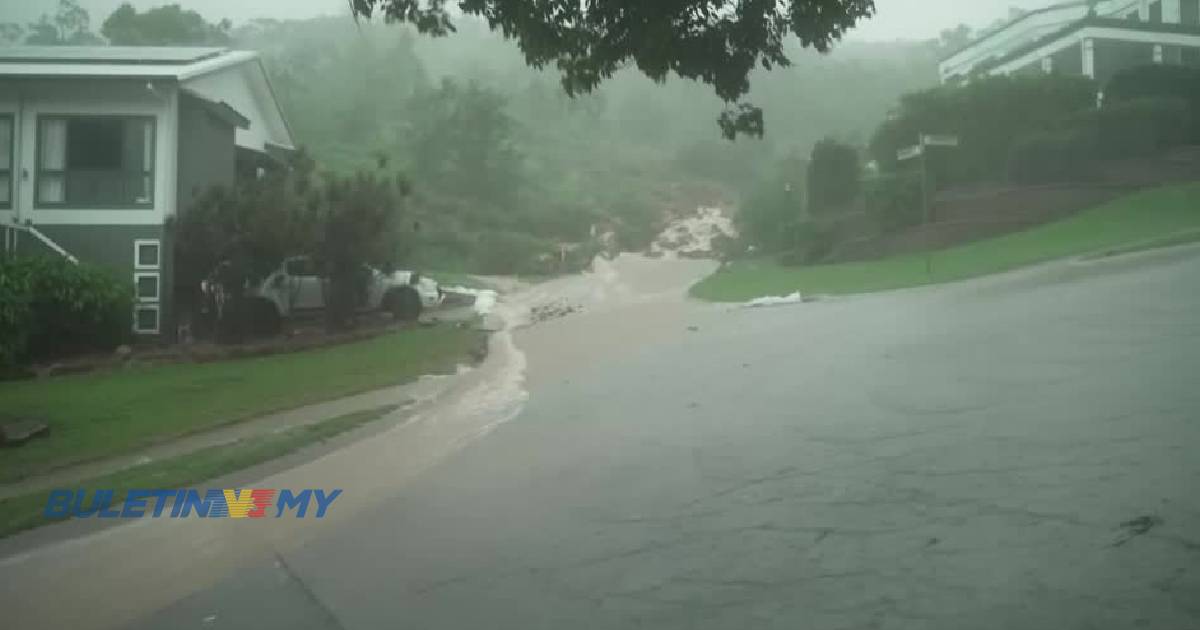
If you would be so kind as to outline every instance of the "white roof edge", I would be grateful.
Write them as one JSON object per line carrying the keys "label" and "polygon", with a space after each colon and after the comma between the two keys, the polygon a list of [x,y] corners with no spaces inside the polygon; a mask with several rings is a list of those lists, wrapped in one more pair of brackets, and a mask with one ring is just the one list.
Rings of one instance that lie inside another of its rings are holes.
{"label": "white roof edge", "polygon": [[186,64],[163,63],[159,64],[103,63],[57,63],[14,61],[0,61],[0,78],[90,78],[113,79],[174,79],[183,81],[236,65],[258,59],[258,52],[241,50],[230,50],[210,58]]}
{"label": "white roof edge", "polygon": [[259,54],[253,51],[239,50],[232,50],[209,59],[203,60],[183,67],[183,71],[176,75],[181,82],[211,73],[228,67],[259,59]]}

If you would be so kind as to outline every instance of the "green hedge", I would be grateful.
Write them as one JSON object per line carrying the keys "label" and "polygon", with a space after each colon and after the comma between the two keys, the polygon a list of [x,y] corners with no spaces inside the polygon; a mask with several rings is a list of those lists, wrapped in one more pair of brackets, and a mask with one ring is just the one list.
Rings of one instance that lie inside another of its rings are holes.
{"label": "green hedge", "polygon": [[1023,184],[1037,184],[1077,180],[1087,177],[1094,157],[1095,135],[1078,129],[1069,129],[1062,131],[1023,137],[1015,142],[1009,156],[1008,174],[1011,181]]}
{"label": "green hedge", "polygon": [[1026,184],[1074,181],[1085,178],[1096,160],[1142,157],[1156,154],[1184,143],[1191,116],[1187,102],[1177,98],[1141,98],[1107,104],[1104,108],[1084,111],[1069,120],[1058,130],[1023,136],[1013,144],[1008,157],[1008,173],[1011,181]]}
{"label": "green hedge", "polygon": [[1156,97],[1136,99],[1109,104],[1101,109],[1092,111],[1084,116],[1085,125],[1092,118],[1100,156],[1108,158],[1125,158],[1151,155],[1179,145],[1184,142],[1190,122],[1190,115],[1187,103],[1179,98]]}
{"label": "green hedge", "polygon": [[920,175],[908,173],[883,175],[870,181],[865,187],[867,211],[874,219],[883,232],[893,232],[922,223],[924,219],[922,184]]}
{"label": "green hedge", "polygon": [[1184,136],[1192,143],[1200,143],[1200,68],[1162,64],[1155,64],[1126,69],[1114,75],[1104,89],[1106,104],[1113,104],[1148,98],[1173,98],[1182,99],[1187,105],[1189,119],[1187,132]]}
{"label": "green hedge", "polygon": [[61,258],[39,257],[0,258],[0,370],[8,372],[26,361],[51,359],[86,352],[109,351],[130,339],[133,296],[133,285],[115,279],[105,270],[86,264],[75,265]]}

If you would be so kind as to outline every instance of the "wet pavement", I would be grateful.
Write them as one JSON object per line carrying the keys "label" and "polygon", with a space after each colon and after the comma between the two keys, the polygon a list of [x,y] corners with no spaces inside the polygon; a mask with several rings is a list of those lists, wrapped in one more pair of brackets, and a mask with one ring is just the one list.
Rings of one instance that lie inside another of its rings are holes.
{"label": "wet pavement", "polygon": [[[499,305],[511,326],[493,339],[493,355],[461,392],[412,422],[255,485],[343,487],[348,502],[326,521],[237,523],[190,521],[139,524],[0,561],[1,579],[24,576],[0,601],[22,627],[249,628],[1054,628],[1200,628],[1200,291],[1200,253],[1194,248],[1081,264],[1067,263],[949,286],[759,309],[692,303],[681,298],[687,283],[711,269],[711,263],[623,258],[587,276],[540,284]],[[550,300],[574,305],[572,312],[533,325],[521,315]],[[38,584],[57,593],[58,608],[32,594]],[[91,615],[62,612],[65,602],[86,606]],[[72,571],[109,579],[81,581]]]}

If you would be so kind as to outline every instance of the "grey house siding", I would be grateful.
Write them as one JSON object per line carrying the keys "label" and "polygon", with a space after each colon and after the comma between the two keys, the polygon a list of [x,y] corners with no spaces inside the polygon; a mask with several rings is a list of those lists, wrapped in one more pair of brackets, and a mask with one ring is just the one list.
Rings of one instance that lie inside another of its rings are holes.
{"label": "grey house siding", "polygon": [[[160,335],[167,339],[174,335],[172,307],[173,295],[170,258],[173,245],[167,231],[161,225],[40,225],[38,230],[83,262],[99,266],[111,272],[114,277],[132,286],[135,272],[135,240],[160,240]],[[59,256],[30,235],[22,235],[18,244],[17,254]]]}
{"label": "grey house siding", "polygon": [[1083,52],[1081,44],[1076,44],[1056,53],[1052,56],[1052,67],[1054,73],[1076,76],[1083,74]]}
{"label": "grey house siding", "polygon": [[196,199],[215,186],[232,186],[235,180],[235,128],[208,112],[196,99],[185,96],[180,99],[178,158],[178,212],[186,213]]}
{"label": "grey house siding", "polygon": [[1100,85],[1105,85],[1117,73],[1125,69],[1154,63],[1154,44],[1139,42],[1129,42],[1110,40],[1095,40],[1095,78]]}

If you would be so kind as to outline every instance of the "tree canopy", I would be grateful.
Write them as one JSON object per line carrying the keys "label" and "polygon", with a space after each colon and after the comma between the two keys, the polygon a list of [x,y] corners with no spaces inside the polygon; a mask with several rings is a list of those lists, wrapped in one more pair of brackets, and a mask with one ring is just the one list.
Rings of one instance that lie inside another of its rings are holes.
{"label": "tree canopy", "polygon": [[[742,133],[761,137],[763,130],[762,109],[740,100],[750,92],[750,73],[756,68],[787,67],[791,62],[785,51],[785,39],[794,35],[802,45],[824,52],[860,20],[874,14],[874,0],[678,0],[649,2],[636,0],[458,0],[460,13],[485,19],[490,28],[516,40],[527,64],[539,69],[552,64],[560,71],[563,87],[569,95],[588,93],[630,63],[653,80],[662,81],[672,74],[709,84],[727,105],[719,120],[723,133],[731,139]],[[387,21],[411,23],[421,32],[440,37],[456,31],[446,0],[348,0],[355,14],[366,17],[381,13]]]}
{"label": "tree canopy", "polygon": [[197,12],[183,9],[177,4],[152,8],[140,13],[130,3],[124,3],[103,22],[101,32],[112,45],[158,45],[222,45],[230,43],[229,30],[231,25],[227,20],[216,24],[210,24]]}
{"label": "tree canopy", "polygon": [[[100,37],[90,31],[90,14],[74,0],[59,0],[55,15],[43,14],[37,22],[30,23],[26,30],[24,43],[28,45],[96,45],[105,43]],[[23,30],[11,24],[2,29],[6,39],[11,38],[15,39],[21,36]]]}

